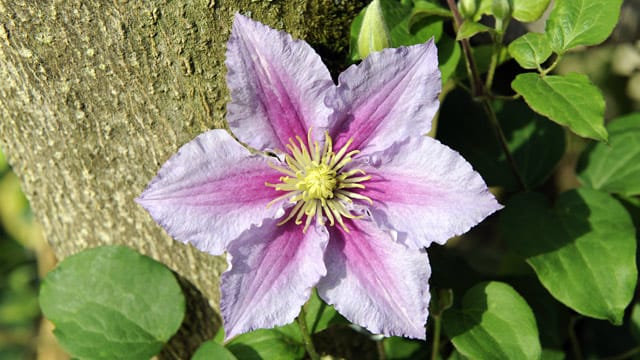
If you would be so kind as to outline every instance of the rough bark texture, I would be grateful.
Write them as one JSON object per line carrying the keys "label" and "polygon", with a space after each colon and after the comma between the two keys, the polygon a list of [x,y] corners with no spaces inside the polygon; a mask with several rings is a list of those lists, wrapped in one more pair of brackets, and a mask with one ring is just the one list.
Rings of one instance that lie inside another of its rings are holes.
{"label": "rough bark texture", "polygon": [[[133,201],[169,156],[199,133],[211,128],[224,126],[224,110],[228,97],[225,81],[224,54],[233,14],[238,11],[311,42],[330,63],[339,63],[345,58],[349,21],[366,1],[334,0],[194,0],[152,1],[100,0],[0,0],[0,144],[20,178],[37,217],[43,223],[46,236],[60,259],[86,248],[107,244],[125,244],[164,263],[179,274],[190,295],[190,313],[180,334],[166,353],[168,357],[185,358],[202,339],[210,338],[219,324],[216,310],[219,298],[217,279],[226,266],[224,259],[209,256],[173,240]],[[197,289],[205,296],[199,298]]]}

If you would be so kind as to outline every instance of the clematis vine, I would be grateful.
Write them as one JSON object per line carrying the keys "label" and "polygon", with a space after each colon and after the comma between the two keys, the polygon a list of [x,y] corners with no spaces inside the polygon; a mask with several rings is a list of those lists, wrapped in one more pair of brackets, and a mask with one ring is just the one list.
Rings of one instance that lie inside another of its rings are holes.
{"label": "clematis vine", "polygon": [[313,289],[347,319],[375,333],[424,339],[428,314],[430,266],[425,248],[433,243],[444,244],[450,237],[462,234],[501,207],[488,190],[483,180],[459,154],[429,137],[421,136],[430,130],[431,121],[439,105],[440,79],[434,42],[377,52],[341,73],[336,86],[319,57],[307,43],[236,14],[227,50],[227,83],[232,97],[227,109],[228,125],[238,139],[257,151],[250,152],[224,130],[212,130],[198,136],[167,161],[137,200],[172,237],[215,256],[227,252],[228,268],[221,278],[221,309],[227,339],[254,329],[283,325],[293,321]]}

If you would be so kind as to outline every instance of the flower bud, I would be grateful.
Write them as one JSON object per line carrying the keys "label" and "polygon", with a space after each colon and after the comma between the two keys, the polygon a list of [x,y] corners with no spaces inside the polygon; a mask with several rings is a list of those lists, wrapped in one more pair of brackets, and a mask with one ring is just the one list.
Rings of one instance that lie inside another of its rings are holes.
{"label": "flower bud", "polygon": [[357,42],[358,54],[361,58],[365,58],[372,52],[380,51],[391,46],[391,38],[385,22],[380,1],[381,0],[373,0],[367,7],[364,14]]}
{"label": "flower bud", "polygon": [[495,17],[499,19],[505,20],[511,16],[511,11],[512,11],[511,7],[510,0],[493,0],[492,5],[492,12]]}
{"label": "flower bud", "polygon": [[458,4],[458,7],[461,14],[463,18],[468,19],[473,18],[477,10],[477,7],[476,0],[460,0]]}

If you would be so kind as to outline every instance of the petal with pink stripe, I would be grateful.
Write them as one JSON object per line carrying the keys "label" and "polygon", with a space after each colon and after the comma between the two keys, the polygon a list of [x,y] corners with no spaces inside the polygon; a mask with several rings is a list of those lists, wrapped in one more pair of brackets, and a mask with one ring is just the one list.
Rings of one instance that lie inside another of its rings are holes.
{"label": "petal with pink stripe", "polygon": [[482,178],[462,156],[439,142],[429,137],[414,137],[395,145],[386,151],[371,157],[370,167],[362,167],[372,178],[365,183],[366,188],[359,193],[373,199],[373,205],[369,209],[380,226],[392,230],[397,237],[398,241],[412,248],[428,247],[433,242],[443,244],[451,237],[462,234],[502,207],[488,189]]}
{"label": "petal with pink stripe", "polygon": [[425,339],[425,325],[428,315],[428,305],[430,297],[428,283],[430,272],[428,257],[424,251],[409,249],[394,241],[389,234],[381,230],[371,220],[347,220],[350,233],[345,232],[341,227],[329,227],[330,238],[325,255],[327,274],[318,284],[317,289],[322,299],[335,306],[336,310],[353,323],[366,327],[369,331],[390,336],[395,335],[421,339]]}
{"label": "petal with pink stripe", "polygon": [[221,311],[224,319],[225,337],[229,339],[239,334],[257,329],[284,325],[293,321],[300,311],[300,307],[309,299],[313,287],[326,272],[323,255],[328,239],[328,234],[323,226],[310,226],[304,234],[301,227],[291,221],[279,226],[273,221],[266,221],[262,226],[251,228],[229,246],[229,268],[221,277]]}
{"label": "petal with pink stripe", "polygon": [[167,232],[177,240],[190,244],[202,251],[217,255],[223,253],[229,243],[252,225],[261,223],[265,219],[273,219],[284,215],[283,203],[279,202],[267,208],[269,202],[280,195],[272,188],[265,186],[265,182],[277,182],[280,174],[268,166],[268,161],[264,157],[252,155],[224,130],[213,130],[202,134],[182,147],[178,152],[166,162],[144,192],[136,199]]}
{"label": "petal with pink stripe", "polygon": [[230,127],[240,140],[259,150],[284,149],[290,138],[299,136],[306,140],[307,132],[312,126],[319,141],[327,125],[329,110],[324,104],[325,93],[333,90],[334,85],[328,70],[314,50],[305,41],[295,40],[287,33],[275,30],[236,13],[226,53],[227,83],[231,93],[231,101],[227,106],[227,119]]}
{"label": "petal with pink stripe", "polygon": [[438,68],[436,48],[432,40],[424,44],[385,50],[372,54],[357,65],[353,65],[340,74],[338,87],[335,95],[327,98],[327,105],[335,110],[330,119],[331,127],[330,132],[337,148],[342,147],[350,138],[354,139],[352,148],[361,150],[363,154],[384,150],[396,142],[411,136],[427,133],[431,127],[431,121],[439,106],[438,96],[441,89],[440,73]]}

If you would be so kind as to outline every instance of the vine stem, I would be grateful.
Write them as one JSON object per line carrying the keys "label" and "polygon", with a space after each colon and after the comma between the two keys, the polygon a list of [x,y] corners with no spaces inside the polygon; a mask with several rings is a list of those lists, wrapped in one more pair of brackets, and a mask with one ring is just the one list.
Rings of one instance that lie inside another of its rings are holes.
{"label": "vine stem", "polygon": [[527,191],[528,187],[518,169],[517,164],[510,151],[507,145],[507,141],[503,131],[498,121],[495,113],[488,99],[483,99],[482,102],[483,108],[488,117],[495,132],[501,147],[507,159],[507,162],[513,173],[516,179],[522,190]]}
{"label": "vine stem", "polygon": [[303,337],[303,341],[306,351],[311,359],[312,360],[320,360],[320,357],[317,352],[314,346],[313,342],[309,333],[306,321],[306,313],[303,306],[300,311],[300,313],[297,318],[297,322]]}
{"label": "vine stem", "polygon": [[[493,109],[491,102],[492,97],[490,89],[487,89],[480,76],[471,51],[471,47],[468,39],[460,39],[467,66],[467,70],[471,81],[471,90],[473,99],[480,102],[487,115],[502,149],[506,157],[510,168],[517,180],[521,188],[526,191],[527,186],[517,167],[516,162],[507,145],[506,138]],[[447,0],[448,6],[452,12],[454,20],[454,27],[457,32],[463,21],[460,13],[454,0]],[[493,80],[493,73],[497,64],[497,53],[500,46],[495,46],[492,58],[492,69],[487,79],[490,84]]]}
{"label": "vine stem", "polygon": [[431,360],[436,360],[438,359],[440,343],[441,329],[442,324],[440,315],[436,316],[434,316],[434,331],[432,349],[431,356]]}
{"label": "vine stem", "polygon": [[[481,96],[484,92],[483,84],[473,57],[470,44],[467,38],[460,40],[465,58],[467,71],[470,79],[471,79],[472,93],[472,97]],[[462,17],[455,3],[455,0],[447,0],[447,4],[452,12],[454,20],[454,26],[456,34],[463,21]]]}
{"label": "vine stem", "polygon": [[575,316],[570,319],[569,328],[569,335],[570,341],[574,355],[575,360],[581,360],[583,359],[582,354],[580,347],[579,341],[576,335],[575,330],[575,326],[577,322],[577,321],[581,319],[581,317],[577,316]]}

